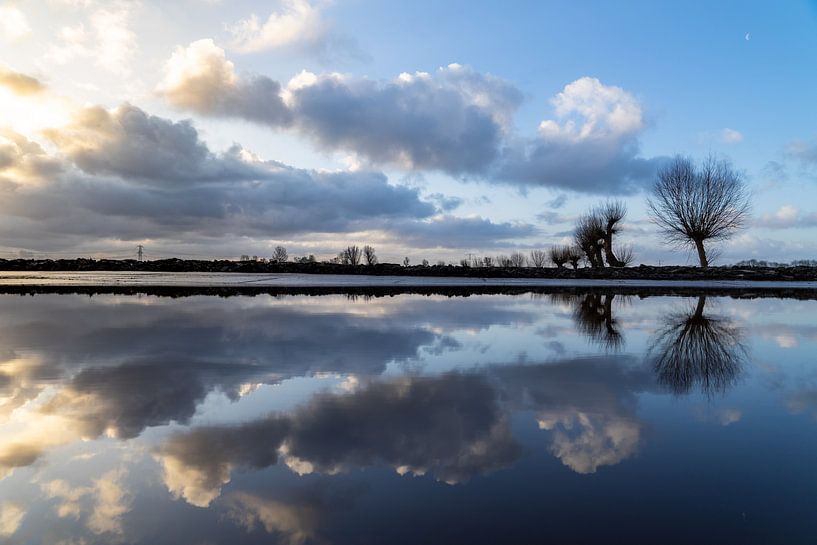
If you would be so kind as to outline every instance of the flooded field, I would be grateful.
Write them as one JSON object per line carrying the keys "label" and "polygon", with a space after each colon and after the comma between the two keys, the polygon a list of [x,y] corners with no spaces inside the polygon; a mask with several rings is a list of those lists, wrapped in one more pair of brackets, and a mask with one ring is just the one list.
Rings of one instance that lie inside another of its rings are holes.
{"label": "flooded field", "polygon": [[773,298],[739,299],[706,295],[644,297],[599,291],[592,293],[358,296],[344,294],[216,297],[97,294],[0,295],[0,542],[19,544],[492,543],[812,543],[817,512],[817,365],[817,301]]}

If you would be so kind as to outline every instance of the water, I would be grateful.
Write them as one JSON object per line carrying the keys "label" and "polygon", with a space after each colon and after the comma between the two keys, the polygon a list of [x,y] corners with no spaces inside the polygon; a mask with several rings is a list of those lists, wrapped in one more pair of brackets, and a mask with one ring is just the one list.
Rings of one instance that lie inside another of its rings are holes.
{"label": "water", "polygon": [[813,543],[817,516],[817,434],[816,301],[796,299],[542,294],[456,296],[406,294],[386,297],[304,296],[172,297],[107,295],[0,295],[0,543],[23,544],[480,543]]}

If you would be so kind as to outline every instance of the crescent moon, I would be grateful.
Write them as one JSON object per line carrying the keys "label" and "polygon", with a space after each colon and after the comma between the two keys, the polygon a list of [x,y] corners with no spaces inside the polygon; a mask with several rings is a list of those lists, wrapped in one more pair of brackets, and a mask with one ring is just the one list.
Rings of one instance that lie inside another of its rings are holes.
{"label": "crescent moon", "polygon": [[750,33],[747,32],[745,35],[745,39],[746,41],[750,41]]}

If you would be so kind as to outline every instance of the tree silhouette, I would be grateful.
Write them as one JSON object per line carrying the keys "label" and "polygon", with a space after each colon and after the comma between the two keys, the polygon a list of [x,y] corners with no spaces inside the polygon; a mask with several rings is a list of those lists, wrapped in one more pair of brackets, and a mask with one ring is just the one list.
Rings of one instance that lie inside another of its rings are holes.
{"label": "tree silhouette", "polygon": [[375,250],[372,246],[366,245],[363,249],[363,255],[367,265],[372,266],[378,264],[378,259],[376,255]]}
{"label": "tree silhouette", "polygon": [[696,387],[709,396],[724,392],[737,381],[748,349],[742,344],[742,331],[724,317],[703,315],[707,298],[701,295],[694,310],[669,314],[651,342],[646,356],[652,361],[659,383],[668,387],[677,394],[687,394]]}
{"label": "tree silhouette", "polygon": [[583,296],[570,294],[553,294],[552,300],[559,303],[565,303],[573,307],[573,318],[579,331],[584,335],[607,351],[617,352],[624,346],[624,337],[620,329],[619,324],[613,315],[613,302],[615,294],[587,294]]}
{"label": "tree silhouette", "polygon": [[663,232],[667,241],[673,244],[684,246],[694,246],[697,250],[701,267],[707,269],[709,262],[704,243],[709,240],[723,240],[730,237],[745,224],[750,212],[750,197],[740,174],[727,161],[717,160],[711,156],[698,167],[690,158],[678,157],[660,171],[652,195],[648,201],[648,207],[654,222]]}
{"label": "tree silhouette", "polygon": [[[619,232],[619,224],[625,217],[627,212],[626,205],[621,201],[618,200],[614,201],[608,201],[595,210],[595,214],[600,217],[604,226],[604,246],[605,258],[609,266],[614,267],[623,267],[628,264],[626,255],[618,257],[614,251],[613,236]],[[622,249],[626,252],[628,250]]]}
{"label": "tree silhouette", "polygon": [[279,245],[275,247],[274,252],[270,260],[275,263],[284,263],[288,260],[288,256],[287,251],[284,247]]}
{"label": "tree silhouette", "polygon": [[574,235],[575,243],[584,253],[588,262],[592,268],[600,268],[604,267],[604,261],[603,254],[605,243],[606,233],[604,221],[600,215],[595,212],[591,212],[580,217],[576,225]]}

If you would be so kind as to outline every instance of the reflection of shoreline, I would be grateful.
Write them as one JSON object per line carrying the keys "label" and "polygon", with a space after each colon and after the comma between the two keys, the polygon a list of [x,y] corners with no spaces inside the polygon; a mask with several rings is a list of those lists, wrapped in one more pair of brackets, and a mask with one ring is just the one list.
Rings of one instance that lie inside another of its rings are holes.
{"label": "reflection of shoreline", "polygon": [[378,286],[350,286],[274,287],[246,285],[225,287],[140,286],[112,285],[108,286],[61,285],[0,285],[0,295],[76,294],[83,295],[144,295],[174,298],[202,296],[232,297],[241,296],[298,296],[353,295],[377,297],[389,297],[397,295],[436,295],[452,297],[467,297],[473,295],[543,295],[564,294],[580,296],[592,294],[630,295],[642,298],[667,296],[686,297],[696,297],[704,293],[708,296],[741,299],[751,299],[766,298],[817,301],[817,287],[765,286],[760,283],[749,282],[735,287],[725,287],[723,281],[715,284],[697,286],[683,285],[649,286],[608,285],[592,284],[576,286],[566,285],[540,286],[512,286],[480,285],[458,286],[422,286],[400,285]]}
{"label": "reflection of shoreline", "polygon": [[652,361],[658,382],[677,394],[687,394],[697,387],[706,395],[723,394],[737,382],[742,369],[747,350],[742,343],[743,332],[726,318],[717,315],[707,317],[704,313],[707,297],[700,296],[693,310],[685,313],[679,312],[669,314],[664,318],[662,327],[656,333],[647,352],[648,359]]}

